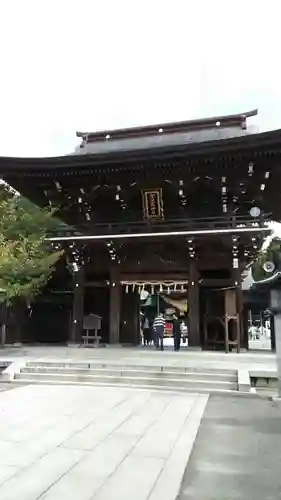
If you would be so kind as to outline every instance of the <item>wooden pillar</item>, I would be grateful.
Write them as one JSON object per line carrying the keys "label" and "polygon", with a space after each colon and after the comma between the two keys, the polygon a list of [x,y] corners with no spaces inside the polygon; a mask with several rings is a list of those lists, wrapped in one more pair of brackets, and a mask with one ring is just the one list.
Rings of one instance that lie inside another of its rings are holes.
{"label": "wooden pillar", "polygon": [[197,347],[201,346],[200,331],[199,305],[199,289],[198,276],[197,263],[195,259],[190,258],[189,264],[188,287],[188,345],[191,347]]}
{"label": "wooden pillar", "polygon": [[82,265],[79,270],[73,274],[73,285],[74,289],[73,298],[73,304],[72,321],[70,337],[70,343],[76,343],[81,342],[81,338],[83,330],[84,303],[84,269]]}
{"label": "wooden pillar", "polygon": [[122,306],[121,310],[120,333],[120,340],[123,344],[138,345],[140,342],[140,296],[138,292],[134,291],[135,292],[129,291],[127,294],[123,289],[122,294]]}
{"label": "wooden pillar", "polygon": [[[238,319],[236,323],[237,335],[237,352],[240,352],[241,344],[241,340],[243,337],[243,297],[241,279],[241,270],[238,263],[238,259],[233,258],[233,268],[232,272],[233,280],[235,288],[236,308],[236,312]],[[235,261],[237,261],[237,267],[235,262]]]}
{"label": "wooden pillar", "polygon": [[120,321],[121,299],[121,292],[120,275],[118,267],[114,267],[111,271],[110,282],[110,303],[109,326],[109,344],[116,344],[120,342]]}
{"label": "wooden pillar", "polygon": [[242,333],[241,338],[241,347],[247,350],[249,350],[248,321],[249,310],[248,307],[245,306],[243,294],[242,292],[243,301],[242,318],[241,325],[242,323],[241,330]]}
{"label": "wooden pillar", "polygon": [[240,278],[238,287],[237,288],[237,308],[239,313],[240,321],[240,333],[241,341],[245,346],[244,331],[244,324],[243,317],[244,305],[244,301],[242,287],[241,278]]}
{"label": "wooden pillar", "polygon": [[133,294],[134,298],[134,313],[133,330],[134,334],[132,339],[134,345],[139,345],[141,341],[140,330],[140,297],[139,293],[135,293]]}

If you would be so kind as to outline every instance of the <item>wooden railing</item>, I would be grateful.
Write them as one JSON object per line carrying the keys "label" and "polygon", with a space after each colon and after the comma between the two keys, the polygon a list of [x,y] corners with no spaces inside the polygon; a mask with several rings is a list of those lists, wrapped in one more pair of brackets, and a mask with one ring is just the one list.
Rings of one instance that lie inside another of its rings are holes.
{"label": "wooden railing", "polygon": [[151,222],[145,221],[134,221],[126,222],[122,221],[104,222],[89,222],[86,224],[79,224],[76,226],[69,226],[50,232],[47,236],[63,236],[86,235],[94,235],[144,233],[168,231],[211,230],[245,227],[263,227],[270,221],[270,217],[265,215],[262,219],[254,219],[250,217],[236,216],[196,218],[188,218],[161,220]]}

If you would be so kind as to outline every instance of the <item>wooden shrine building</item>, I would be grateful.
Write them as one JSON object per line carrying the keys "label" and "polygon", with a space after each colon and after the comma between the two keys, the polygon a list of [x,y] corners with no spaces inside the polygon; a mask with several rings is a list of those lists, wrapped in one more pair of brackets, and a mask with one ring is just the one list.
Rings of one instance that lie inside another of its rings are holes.
{"label": "wooden shrine building", "polygon": [[[153,293],[187,297],[189,346],[213,347],[222,342],[225,348],[245,346],[247,336],[242,319],[243,303],[241,289],[241,273],[254,257],[268,233],[267,222],[280,219],[281,157],[281,130],[262,133],[250,133],[246,120],[258,112],[253,111],[248,113],[183,122],[92,133],[76,133],[82,142],[74,154],[50,158],[0,158],[0,175],[9,184],[38,205],[58,207],[60,217],[69,225],[63,233],[49,235],[54,246],[63,246],[67,260],[74,270],[69,323],[61,320],[61,324],[68,324],[68,341],[80,342],[83,316],[91,312],[102,317],[102,337],[105,342],[138,344],[140,336],[139,328],[140,289]],[[64,288],[63,277],[59,287]]]}

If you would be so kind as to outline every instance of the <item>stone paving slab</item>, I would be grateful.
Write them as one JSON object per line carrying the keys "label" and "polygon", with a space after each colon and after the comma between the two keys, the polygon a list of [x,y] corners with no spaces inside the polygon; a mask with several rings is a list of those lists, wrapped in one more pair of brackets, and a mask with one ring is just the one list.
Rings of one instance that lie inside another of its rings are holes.
{"label": "stone paving slab", "polygon": [[174,500],[179,490],[185,467],[209,396],[198,395],[166,394],[150,391],[136,391],[132,389],[66,386],[35,386],[31,385],[0,393],[0,500],[77,500],[129,500],[133,498],[137,500]]}
{"label": "stone paving slab", "polygon": [[178,500],[276,500],[281,498],[281,402],[262,399],[239,399],[230,397],[226,399],[220,396],[210,396],[184,477]]}

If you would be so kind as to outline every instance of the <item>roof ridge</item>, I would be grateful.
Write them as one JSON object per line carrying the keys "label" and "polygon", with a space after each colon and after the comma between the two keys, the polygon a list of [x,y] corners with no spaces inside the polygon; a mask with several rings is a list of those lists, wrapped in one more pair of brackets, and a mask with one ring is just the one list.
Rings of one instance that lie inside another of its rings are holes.
{"label": "roof ridge", "polygon": [[246,124],[246,119],[258,115],[258,109],[254,109],[243,113],[228,115],[223,115],[204,118],[199,118],[190,120],[174,122],[167,122],[142,126],[137,126],[114,129],[100,130],[93,132],[90,131],[86,132],[77,131],[76,136],[87,141],[91,138],[96,139],[102,138],[103,139],[110,139],[112,134],[114,138],[143,136],[158,133],[169,133],[188,130],[195,130],[224,125],[228,125],[233,126],[239,124],[242,126]]}

